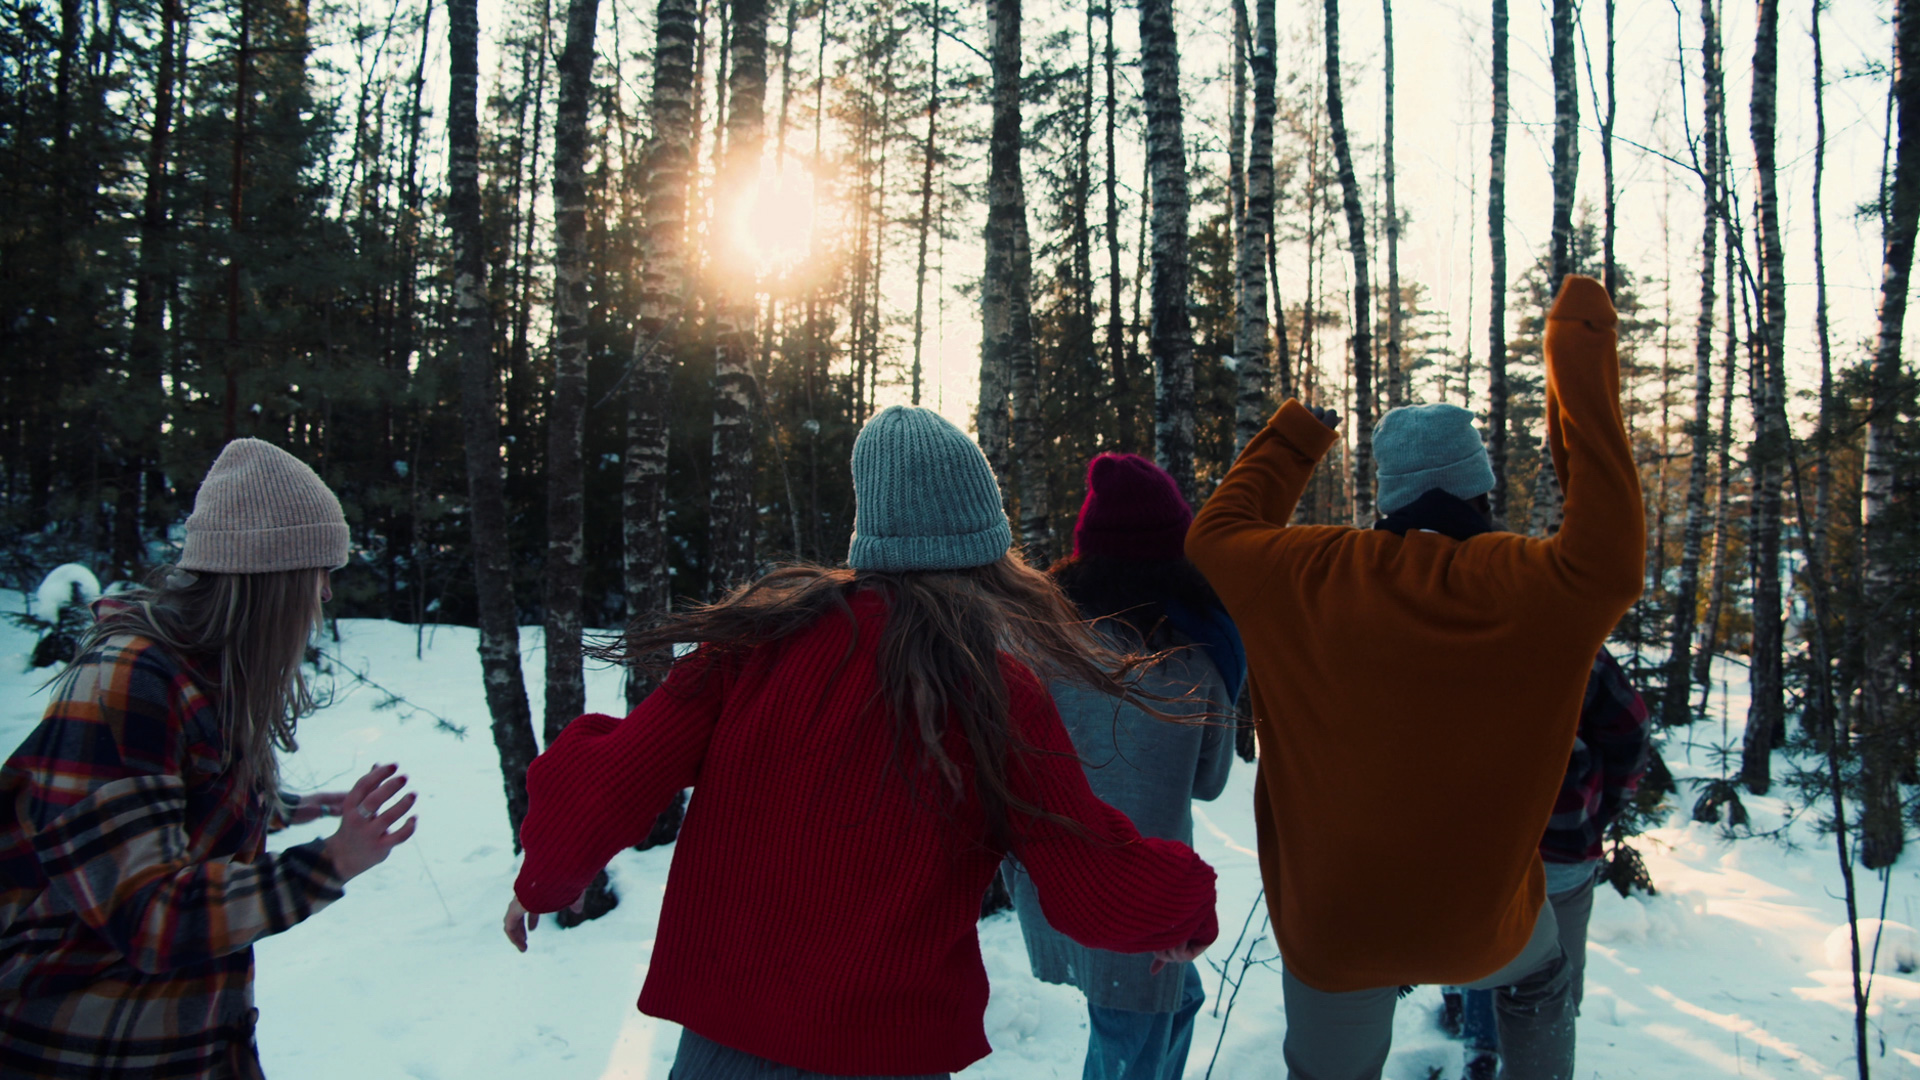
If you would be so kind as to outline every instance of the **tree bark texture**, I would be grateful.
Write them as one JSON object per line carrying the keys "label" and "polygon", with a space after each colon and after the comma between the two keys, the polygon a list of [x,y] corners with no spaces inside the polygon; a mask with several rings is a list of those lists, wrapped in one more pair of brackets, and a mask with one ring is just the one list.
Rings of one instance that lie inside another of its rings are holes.
{"label": "tree bark texture", "polygon": [[1780,571],[1783,470],[1788,441],[1785,407],[1784,362],[1785,297],[1784,254],[1777,189],[1776,139],[1778,72],[1778,0],[1760,0],[1756,32],[1749,129],[1754,148],[1761,269],[1761,314],[1754,386],[1756,435],[1750,449],[1754,502],[1749,550],[1753,575],[1751,680],[1752,694],[1742,752],[1742,779],[1750,791],[1764,794],[1770,786],[1770,754],[1781,739],[1784,718],[1782,585]]}
{"label": "tree bark texture", "polygon": [[522,671],[514,606],[498,413],[490,350],[491,326],[485,278],[486,239],[482,228],[478,157],[478,0],[448,0],[450,61],[448,219],[453,281],[454,348],[459,359],[459,379],[479,628],[479,652],[494,744],[500,760],[509,824],[516,852],[527,805],[525,770],[538,752]]}
{"label": "tree bark texture", "polygon": [[546,675],[543,743],[550,744],[567,724],[585,710],[581,646],[581,593],[584,574],[582,443],[586,402],[587,322],[589,299],[585,177],[588,115],[598,0],[568,0],[566,42],[557,66],[560,84],[556,113],[553,188],[554,208],[553,386],[548,407],[547,514],[548,537],[544,581]]}
{"label": "tree bark texture", "polygon": [[1706,497],[1710,479],[1713,339],[1715,328],[1717,242],[1720,205],[1719,123],[1724,115],[1719,28],[1712,0],[1702,0],[1704,117],[1702,174],[1705,186],[1701,253],[1700,306],[1696,326],[1693,415],[1689,424],[1690,460],[1682,557],[1673,602],[1666,685],[1661,708],[1662,723],[1671,726],[1687,723],[1691,717],[1691,657],[1699,598],[1701,555],[1707,520]]}
{"label": "tree bark texture", "polygon": [[1232,0],[1232,41],[1229,53],[1229,82],[1230,90],[1228,152],[1228,207],[1229,247],[1235,254],[1235,296],[1240,292],[1239,282],[1244,266],[1239,257],[1242,247],[1242,231],[1245,221],[1248,178],[1246,173],[1248,68],[1251,28],[1245,0]]}
{"label": "tree bark texture", "polygon": [[1235,438],[1236,456],[1264,426],[1272,410],[1269,390],[1272,374],[1268,358],[1269,329],[1267,257],[1274,219],[1273,139],[1276,114],[1277,36],[1274,0],[1256,0],[1254,41],[1247,60],[1252,70],[1253,110],[1252,137],[1248,160],[1245,222],[1239,237],[1237,284],[1239,288],[1234,346],[1237,384]]}
{"label": "tree bark texture", "polygon": [[1490,282],[1488,371],[1489,383],[1488,411],[1485,434],[1494,481],[1489,504],[1497,526],[1505,527],[1508,503],[1507,462],[1508,406],[1506,321],[1507,261],[1505,230],[1505,200],[1509,97],[1509,16],[1507,0],[1492,0],[1492,110],[1488,204]]}
{"label": "tree bark texture", "polygon": [[1015,324],[1027,326],[1025,334],[1017,338],[1010,359],[1011,391],[1010,414],[1019,499],[1017,520],[1019,536],[1028,559],[1042,568],[1050,564],[1051,533],[1049,528],[1047,454],[1042,434],[1041,389],[1038,359],[1031,328],[1032,256],[1022,183],[1020,194],[1021,212],[1015,219],[1014,273]]}
{"label": "tree bark texture", "polygon": [[1383,134],[1385,215],[1384,229],[1387,249],[1387,287],[1386,404],[1388,410],[1405,404],[1406,392],[1402,353],[1403,333],[1398,253],[1401,224],[1396,201],[1395,122],[1395,83],[1393,13],[1392,0],[1382,0],[1384,33],[1384,130]]}
{"label": "tree bark texture", "polygon": [[1352,319],[1353,407],[1354,448],[1352,457],[1353,521],[1357,527],[1368,527],[1374,520],[1372,438],[1374,415],[1371,326],[1373,315],[1366,224],[1344,116],[1339,40],[1339,0],[1325,0],[1325,53],[1329,131],[1335,154],[1349,236],[1349,245],[1354,267]]}
{"label": "tree bark texture", "polygon": [[1139,3],[1143,93],[1147,122],[1146,145],[1152,208],[1152,251],[1149,332],[1155,379],[1155,459],[1172,476],[1190,505],[1199,504],[1195,487],[1194,344],[1188,308],[1190,272],[1188,244],[1189,195],[1179,77],[1178,44],[1173,19],[1172,0],[1143,0]]}
{"label": "tree bark texture", "polygon": [[[982,284],[982,352],[976,428],[980,444],[997,478],[1005,501],[1011,502],[1010,396],[1016,368],[1031,367],[1032,341],[1030,298],[1023,294],[1026,276],[1019,271],[1019,251],[1025,228],[1025,207],[1021,168],[1020,88],[1022,49],[1020,0],[993,0],[990,8],[991,64],[993,73],[987,220],[984,231],[985,263]],[[1030,358],[1023,363],[1017,358],[1023,353]]]}
{"label": "tree bark texture", "polygon": [[929,41],[931,55],[927,110],[927,125],[923,153],[917,247],[913,333],[913,358],[911,374],[911,402],[915,407],[921,404],[925,318],[925,290],[928,266],[929,237],[932,230],[932,204],[938,110],[940,98],[939,67],[940,10],[937,1],[930,9]]}
{"label": "tree bark texture", "polygon": [[[1812,558],[1824,568],[1831,556],[1828,532],[1832,492],[1832,454],[1833,416],[1832,350],[1824,253],[1823,192],[1827,130],[1824,103],[1825,82],[1820,16],[1826,0],[1813,0],[1810,33],[1813,50],[1813,88],[1816,122],[1812,196],[1813,242],[1815,277],[1815,322],[1819,359],[1819,406],[1816,435],[1815,491],[1811,522],[1801,522]],[[1826,751],[1837,723],[1830,693],[1808,698],[1812,704],[1802,710],[1802,725]],[[1821,633],[1825,633],[1826,606],[1814,614],[1823,623]]]}
{"label": "tree bark texture", "polygon": [[[1718,645],[1720,621],[1730,564],[1729,555],[1734,521],[1731,508],[1732,446],[1732,427],[1737,348],[1735,303],[1738,292],[1735,263],[1736,236],[1731,219],[1723,219],[1723,279],[1727,284],[1724,295],[1720,422],[1716,441],[1716,486],[1713,535],[1714,543],[1702,632],[1694,662],[1693,683],[1710,686],[1711,664]],[[1720,123],[1722,172],[1718,187],[1724,199],[1728,192],[1728,172],[1726,164],[1730,144],[1724,111]]]}
{"label": "tree bark texture", "polygon": [[[694,0],[662,0],[657,4],[650,136],[645,149],[639,307],[632,364],[627,391],[627,444],[623,462],[623,580],[628,620],[639,622],[665,612],[671,606],[665,512],[669,433],[668,392],[690,290],[684,245],[686,225],[686,183],[693,156],[693,64],[697,16]],[[627,679],[627,701],[632,708],[653,688],[653,679],[634,669]]]}
{"label": "tree bark texture", "polygon": [[1897,134],[1885,218],[1882,280],[1861,501],[1864,535],[1862,586],[1865,604],[1865,656],[1860,737],[1864,780],[1861,857],[1867,867],[1889,866],[1903,848],[1903,829],[1899,777],[1912,754],[1896,725],[1899,705],[1902,643],[1898,620],[1890,616],[1896,597],[1899,537],[1890,523],[1897,480],[1895,426],[1905,378],[1902,363],[1902,334],[1920,210],[1920,9],[1913,0],[1897,0],[1894,11],[1895,51],[1894,92],[1897,114]]}
{"label": "tree bark texture", "polygon": [[[758,528],[753,469],[753,415],[756,389],[751,365],[756,343],[757,308],[752,281],[728,280],[714,301],[715,354],[709,507],[709,597],[716,599],[747,580],[755,569],[755,540]],[[721,198],[743,198],[757,181],[764,138],[767,0],[733,0],[727,88],[726,153]]]}
{"label": "tree bark texture", "polygon": [[1552,46],[1551,63],[1555,110],[1552,167],[1553,210],[1551,240],[1552,290],[1557,293],[1565,276],[1573,272],[1572,233],[1572,213],[1578,173],[1578,92],[1576,81],[1574,18],[1574,0],[1553,0],[1550,21]]}
{"label": "tree bark texture", "polygon": [[1122,305],[1122,285],[1120,225],[1116,139],[1118,101],[1116,91],[1116,51],[1113,38],[1114,15],[1110,2],[1103,9],[1105,28],[1103,63],[1105,86],[1104,118],[1105,124],[1105,212],[1108,265],[1108,302],[1107,347],[1111,381],[1111,404],[1114,444],[1120,452],[1135,452],[1132,419],[1125,415],[1130,399]]}

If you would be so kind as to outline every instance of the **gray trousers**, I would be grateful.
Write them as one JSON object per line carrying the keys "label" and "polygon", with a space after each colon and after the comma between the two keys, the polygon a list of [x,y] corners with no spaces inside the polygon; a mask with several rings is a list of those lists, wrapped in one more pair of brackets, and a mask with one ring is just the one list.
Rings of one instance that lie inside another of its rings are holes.
{"label": "gray trousers", "polygon": [[[683,1028],[675,1060],[670,1070],[669,1080],[856,1080],[855,1078],[817,1073],[782,1064],[714,1042],[692,1031]],[[864,1077],[857,1080],[948,1080],[950,1073],[939,1073],[904,1077]]]}
{"label": "gray trousers", "polygon": [[[1544,904],[1526,946],[1514,960],[1468,988],[1497,988],[1496,1013],[1506,1077],[1510,1080],[1572,1080],[1575,1034],[1574,966],[1564,948],[1555,904]],[[1320,992],[1283,970],[1283,990],[1288,1025],[1283,1050],[1290,1080],[1379,1080],[1389,1053],[1398,988],[1388,987],[1343,993]],[[1591,910],[1591,887],[1587,888],[1586,912]],[[1578,931],[1584,939],[1584,914]]]}

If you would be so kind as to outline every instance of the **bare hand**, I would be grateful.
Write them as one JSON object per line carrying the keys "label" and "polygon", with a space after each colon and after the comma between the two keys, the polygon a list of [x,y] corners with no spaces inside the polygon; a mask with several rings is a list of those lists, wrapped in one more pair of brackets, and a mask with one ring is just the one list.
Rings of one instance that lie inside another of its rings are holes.
{"label": "bare hand", "polygon": [[1340,417],[1336,409],[1313,406],[1305,406],[1311,415],[1329,429],[1335,429],[1339,423]]}
{"label": "bare hand", "polygon": [[1156,974],[1166,966],[1173,963],[1191,963],[1205,951],[1207,944],[1196,941],[1189,941],[1186,945],[1168,949],[1157,950],[1152,954],[1154,958],[1149,970],[1150,974]]}
{"label": "bare hand", "polygon": [[385,860],[392,849],[413,836],[418,818],[410,818],[398,829],[392,828],[414,805],[417,796],[410,792],[389,807],[385,805],[404,788],[408,778],[397,774],[398,765],[377,765],[362,777],[344,797],[341,823],[335,834],[325,842],[325,853],[343,881],[352,879]]}
{"label": "bare hand", "polygon": [[[516,896],[510,902],[503,920],[503,927],[508,940],[523,954],[528,948],[528,934],[538,926],[540,914],[528,912]],[[583,910],[586,896],[584,890],[568,908],[577,915]]]}
{"label": "bare hand", "polygon": [[296,798],[288,816],[288,823],[296,825],[310,822],[324,816],[339,817],[344,813],[348,792],[321,792],[303,795]]}

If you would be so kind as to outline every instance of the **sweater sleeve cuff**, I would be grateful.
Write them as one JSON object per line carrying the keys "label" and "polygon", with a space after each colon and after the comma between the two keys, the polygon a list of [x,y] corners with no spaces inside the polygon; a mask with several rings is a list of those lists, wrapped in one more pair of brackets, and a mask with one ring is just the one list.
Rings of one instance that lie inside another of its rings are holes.
{"label": "sweater sleeve cuff", "polygon": [[1337,433],[1314,417],[1297,399],[1289,398],[1269,421],[1269,426],[1284,440],[1296,449],[1316,460],[1322,457],[1337,439]]}
{"label": "sweater sleeve cuff", "polygon": [[1597,330],[1617,325],[1617,314],[1604,285],[1590,277],[1570,274],[1565,277],[1560,291],[1549,313],[1549,320],[1584,321]]}
{"label": "sweater sleeve cuff", "polygon": [[344,896],[345,879],[340,875],[325,850],[325,839],[319,838],[286,849],[281,857],[301,866],[303,879],[310,896],[322,905],[330,903]]}

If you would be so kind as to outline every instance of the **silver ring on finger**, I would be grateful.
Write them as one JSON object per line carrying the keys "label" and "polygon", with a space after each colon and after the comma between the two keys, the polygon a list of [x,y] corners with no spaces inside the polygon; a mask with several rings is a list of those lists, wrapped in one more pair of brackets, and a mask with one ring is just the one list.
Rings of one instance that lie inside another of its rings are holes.
{"label": "silver ring on finger", "polygon": [[368,820],[374,819],[376,815],[363,804],[356,807],[356,809],[361,818]]}

